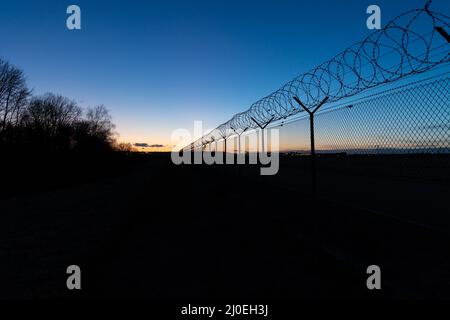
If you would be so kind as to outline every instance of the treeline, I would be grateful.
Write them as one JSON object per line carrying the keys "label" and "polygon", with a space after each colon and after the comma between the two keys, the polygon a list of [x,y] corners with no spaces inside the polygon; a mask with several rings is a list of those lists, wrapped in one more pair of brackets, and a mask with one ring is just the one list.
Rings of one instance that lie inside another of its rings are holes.
{"label": "treeline", "polygon": [[115,144],[114,124],[107,109],[102,105],[90,108],[85,111],[74,101],[62,96],[49,93],[42,96],[33,96],[27,85],[23,71],[0,59],[0,149],[4,151],[26,150],[50,153],[68,152],[96,153],[114,150]]}
{"label": "treeline", "polygon": [[116,175],[129,169],[140,159],[138,154],[130,153],[132,146],[128,144],[116,144],[115,128],[108,110],[102,105],[84,110],[71,99],[51,93],[36,97],[27,86],[24,74],[21,70],[0,59],[0,166],[2,170],[2,182],[0,186],[0,198],[28,192],[33,192],[96,179],[107,176]]}

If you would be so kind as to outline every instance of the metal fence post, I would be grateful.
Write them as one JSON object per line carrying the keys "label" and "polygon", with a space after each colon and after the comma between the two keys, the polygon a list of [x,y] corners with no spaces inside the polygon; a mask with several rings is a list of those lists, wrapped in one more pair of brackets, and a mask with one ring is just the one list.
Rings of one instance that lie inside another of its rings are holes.
{"label": "metal fence post", "polygon": [[262,136],[262,152],[264,153],[265,149],[264,151],[264,129],[273,121],[274,117],[273,117],[267,122],[263,125],[262,125],[252,117],[249,117],[253,120],[252,121],[256,123],[261,130]]}
{"label": "metal fence post", "polygon": [[223,164],[226,165],[226,160],[227,144],[227,138],[226,136],[222,136],[223,140],[224,140],[223,153]]}
{"label": "metal fence post", "polygon": [[435,27],[435,29],[449,44],[450,42],[450,36],[445,30],[443,27]]}
{"label": "metal fence post", "polygon": [[241,133],[237,133],[239,132],[233,127],[230,128],[235,132],[238,137],[238,152],[240,155],[241,151],[241,136],[248,128],[249,127],[244,128],[242,132]]}
{"label": "metal fence post", "polygon": [[311,179],[313,197],[317,196],[316,195],[317,189],[317,181],[316,158],[315,147],[314,130],[314,115],[318,110],[328,99],[328,97],[324,98],[315,109],[311,111],[302,103],[298,97],[294,96],[293,99],[309,114],[310,124],[310,138],[311,148],[310,146],[311,154],[311,171],[312,181]]}

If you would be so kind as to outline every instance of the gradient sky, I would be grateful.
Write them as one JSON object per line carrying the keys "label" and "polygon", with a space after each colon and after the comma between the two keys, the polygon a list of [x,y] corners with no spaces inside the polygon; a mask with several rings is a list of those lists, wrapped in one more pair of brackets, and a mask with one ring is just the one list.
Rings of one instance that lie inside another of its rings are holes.
{"label": "gradient sky", "polygon": [[[110,109],[122,141],[169,145],[171,132],[178,128],[192,129],[194,120],[203,120],[206,128],[212,128],[227,120],[235,113],[245,110],[255,101],[273,91],[295,76],[323,62],[354,42],[361,40],[371,32],[365,25],[368,16],[365,12],[368,5],[375,4],[381,6],[383,22],[407,10],[424,6],[424,0],[382,1],[367,0],[261,1],[166,1],[86,1],[82,0],[66,1],[9,1],[1,0],[0,19],[0,57],[23,69],[35,95],[51,91],[74,99],[83,107],[104,104]],[[71,4],[80,5],[82,12],[82,31],[70,31],[66,29],[66,7]],[[447,0],[434,0],[433,8],[449,8]]]}

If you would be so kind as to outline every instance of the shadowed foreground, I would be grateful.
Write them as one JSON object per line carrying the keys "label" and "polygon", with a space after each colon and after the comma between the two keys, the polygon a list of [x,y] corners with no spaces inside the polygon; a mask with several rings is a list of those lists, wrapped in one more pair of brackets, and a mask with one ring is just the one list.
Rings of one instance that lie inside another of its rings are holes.
{"label": "shadowed foreground", "polygon": [[[308,177],[300,168],[308,164],[300,159],[282,162],[279,176],[261,178],[256,167],[241,168],[240,172],[233,167],[173,166],[168,155],[154,155],[143,161],[136,161],[132,168],[116,176],[100,178],[96,181],[0,199],[1,277],[0,299],[83,298],[136,298],[192,302],[228,299],[246,301],[283,299],[350,298],[450,298],[450,260],[447,250],[450,243],[448,232],[377,211],[371,206],[356,206],[345,199],[341,201],[328,197],[311,201],[307,188]],[[373,292],[366,289],[366,267],[372,264],[380,265],[382,272],[382,291]],[[82,272],[82,290],[77,292],[66,290],[66,267],[73,264],[80,265]],[[388,189],[396,180],[384,177],[377,181]],[[435,211],[422,213],[422,223],[425,216],[437,217],[446,215]],[[359,179],[360,185],[375,178],[344,176],[349,179]],[[318,187],[325,188],[325,179],[335,180],[321,174]],[[443,192],[449,185],[440,183],[435,187]],[[424,192],[431,192],[429,184],[421,183]],[[383,196],[371,194],[374,202]],[[383,203],[387,211],[391,210],[389,203]],[[408,212],[400,212],[400,216],[409,216]],[[411,184],[402,180],[395,183]],[[392,206],[403,207],[396,202]],[[298,175],[303,179],[292,179]]]}

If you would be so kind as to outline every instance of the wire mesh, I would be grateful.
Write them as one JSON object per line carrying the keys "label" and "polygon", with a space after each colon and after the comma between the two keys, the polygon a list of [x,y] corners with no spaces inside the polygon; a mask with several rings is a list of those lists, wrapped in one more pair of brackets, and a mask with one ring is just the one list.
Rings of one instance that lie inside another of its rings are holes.
{"label": "wire mesh", "polygon": [[[316,151],[319,155],[319,163],[322,170],[331,170],[350,171],[367,174],[382,174],[394,176],[429,178],[450,181],[450,78],[448,74],[441,77],[422,81],[352,102],[342,104],[315,116],[315,143]],[[302,118],[281,127],[281,144],[282,150],[296,154],[309,153],[310,149],[309,132],[309,118]],[[332,160],[346,158],[345,162]]]}
{"label": "wire mesh", "polygon": [[438,66],[449,62],[448,43],[441,34],[442,30],[448,29],[450,25],[450,18],[445,15],[430,10],[430,0],[424,8],[411,10],[400,15],[386,24],[384,28],[373,33],[363,40],[354,44],[331,59],[325,62],[308,72],[302,74],[283,86],[278,90],[254,103],[248,110],[235,115],[228,121],[222,124],[212,131],[184,148],[186,150],[200,149],[212,141],[222,140],[248,130],[264,127],[271,123],[288,119],[297,114],[305,112],[292,98],[297,96],[308,109],[313,109],[327,97],[327,104],[333,103],[387,83],[392,83],[408,76],[423,73]]}
{"label": "wire mesh", "polygon": [[317,115],[315,128],[317,137],[316,148],[323,152],[334,152],[338,150],[351,154],[397,154],[450,153],[450,110],[449,77],[406,88],[353,104],[343,106],[335,110]]}

